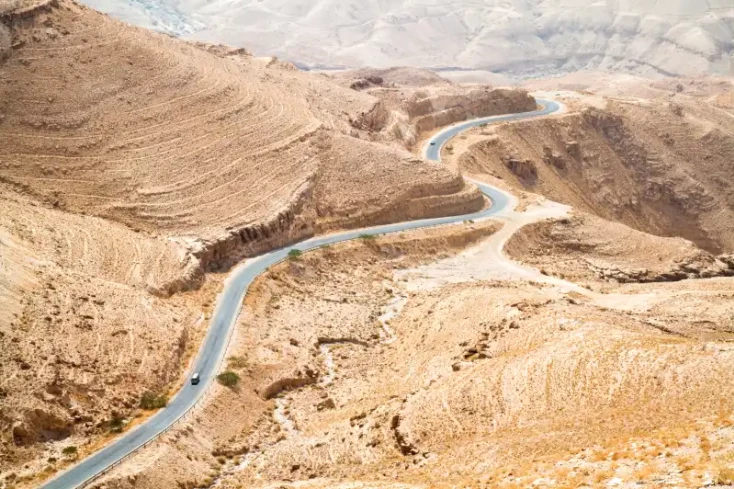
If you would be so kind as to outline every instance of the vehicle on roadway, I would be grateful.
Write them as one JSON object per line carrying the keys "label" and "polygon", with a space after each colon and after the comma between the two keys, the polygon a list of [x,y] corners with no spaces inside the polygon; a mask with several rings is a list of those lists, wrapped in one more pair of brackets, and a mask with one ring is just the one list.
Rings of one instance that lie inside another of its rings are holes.
{"label": "vehicle on roadway", "polygon": [[200,377],[199,373],[194,373],[191,378],[190,380],[192,385],[198,385],[200,382]]}
{"label": "vehicle on roadway", "polygon": [[436,142],[435,144],[435,141],[431,141],[430,144],[431,146],[435,146]]}

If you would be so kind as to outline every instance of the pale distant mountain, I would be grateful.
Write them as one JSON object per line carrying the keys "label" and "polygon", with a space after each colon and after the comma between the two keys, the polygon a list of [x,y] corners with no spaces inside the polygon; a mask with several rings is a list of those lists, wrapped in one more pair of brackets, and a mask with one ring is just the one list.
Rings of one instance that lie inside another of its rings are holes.
{"label": "pale distant mountain", "polygon": [[85,0],[88,4],[128,21],[188,37],[246,47],[258,54],[275,55],[308,65],[331,65],[384,67],[398,65],[484,69],[530,76],[588,68],[651,74],[731,73],[734,65],[734,0],[358,0],[126,0]]}

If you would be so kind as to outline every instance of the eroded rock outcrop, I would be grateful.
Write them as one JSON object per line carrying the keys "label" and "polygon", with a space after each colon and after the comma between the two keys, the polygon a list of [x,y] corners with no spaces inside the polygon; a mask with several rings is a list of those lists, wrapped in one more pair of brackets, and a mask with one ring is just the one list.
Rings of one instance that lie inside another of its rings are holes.
{"label": "eroded rock outcrop", "polygon": [[612,267],[586,260],[588,268],[599,278],[603,280],[611,280],[620,283],[641,283],[674,282],[684,280],[734,276],[734,255],[722,255],[718,257],[714,257],[703,251],[698,258],[676,264],[668,270],[660,271],[654,271],[647,269],[639,269]]}
{"label": "eroded rock outcrop", "polygon": [[443,95],[414,100],[406,104],[406,110],[418,132],[426,132],[461,121],[473,118],[502,114],[530,111],[536,109],[536,101],[526,92],[518,90],[484,89],[475,90],[465,94]]}
{"label": "eroded rock outcrop", "polygon": [[289,375],[278,378],[267,384],[262,388],[258,390],[259,395],[264,399],[271,399],[277,396],[282,392],[292,389],[296,389],[307,385],[311,385],[317,382],[319,375],[318,371],[309,366],[296,369]]}
{"label": "eroded rock outcrop", "polygon": [[12,428],[12,433],[13,441],[16,446],[24,446],[39,442],[64,439],[71,435],[73,431],[73,424],[71,420],[63,418],[46,410],[37,408],[25,412],[23,418],[15,423]]}

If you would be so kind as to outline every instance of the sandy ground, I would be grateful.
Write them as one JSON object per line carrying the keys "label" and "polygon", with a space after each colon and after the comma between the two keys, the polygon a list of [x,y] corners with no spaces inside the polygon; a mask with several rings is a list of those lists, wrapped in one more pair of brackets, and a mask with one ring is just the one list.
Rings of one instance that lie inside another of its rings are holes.
{"label": "sandy ground", "polygon": [[2,6],[0,137],[13,143],[0,146],[0,266],[0,340],[6,347],[0,359],[0,470],[3,487],[29,487],[75,458],[61,450],[76,446],[82,456],[146,415],[139,407],[144,391],[164,396],[174,389],[204,330],[222,277],[204,272],[318,231],[473,210],[484,202],[459,171],[516,192],[519,206],[499,219],[336,245],[283,263],[261,278],[248,296],[225,363],[241,380],[233,389],[216,384],[193,415],[95,485],[112,489],[174,487],[632,487],[655,484],[694,487],[734,483],[732,416],[734,358],[730,269],[731,217],[732,91],[724,80],[657,81],[594,78],[533,85],[563,99],[570,111],[544,120],[480,128],[453,141],[444,157],[450,168],[418,159],[408,151],[433,129],[467,117],[520,109],[532,101],[524,91],[457,87],[411,69],[361,72],[337,79],[300,73],[287,63],[220,46],[186,43],[119,24],[69,0],[26,12]]}
{"label": "sandy ground", "polygon": [[506,242],[520,229],[528,224],[547,219],[565,217],[570,210],[567,206],[544,200],[543,203],[530,205],[525,212],[509,211],[501,218],[504,225],[501,230],[480,245],[449,259],[437,261],[420,268],[401,271],[396,274],[397,278],[408,282],[410,291],[435,289],[453,283],[494,280],[510,281],[519,280],[553,284],[569,290],[578,290],[577,286],[541,274],[538,269],[523,266],[505,256],[504,249]]}
{"label": "sandy ground", "polygon": [[[174,435],[161,443],[170,450],[146,450],[105,483],[126,488],[124,474],[134,475],[137,488],[160,483],[230,487],[478,487],[637,486],[658,481],[686,488],[726,482],[730,476],[732,410],[727,367],[734,359],[730,345],[731,279],[692,280],[666,284],[616,285],[589,276],[584,288],[507,259],[502,247],[520,248],[512,236],[524,233],[521,256],[545,241],[535,227],[576,219],[565,206],[538,199],[524,211],[507,213],[498,225],[490,221],[334,246],[281,265],[261,281],[248,299],[241,327],[230,353],[230,367],[243,375],[243,385],[234,392],[218,387],[200,420],[187,427],[218,459]],[[669,246],[671,261],[696,247],[681,240],[666,240],[607,223],[651,246]],[[609,260],[635,258],[640,265],[657,259],[643,248],[601,247]],[[213,468],[208,479],[189,469],[164,476],[167,467],[180,467],[186,456]],[[595,218],[578,224],[593,237],[603,223]],[[203,419],[232,419],[226,427]],[[244,402],[259,408],[238,415]]]}
{"label": "sandy ground", "polygon": [[484,197],[457,172],[413,156],[389,125],[400,122],[424,132],[451,118],[521,110],[533,101],[525,91],[463,89],[433,75],[430,80],[440,84],[420,96],[412,70],[389,75],[410,85],[401,96],[389,100],[326,76],[304,73],[274,57],[255,57],[243,49],[183,41],[120,23],[71,0],[16,0],[0,3],[0,271],[0,404],[0,485],[34,484],[150,415],[140,407],[144,394],[162,401],[175,389],[208,324],[223,272],[240,260],[320,232],[432,216],[467,213],[484,207]]}

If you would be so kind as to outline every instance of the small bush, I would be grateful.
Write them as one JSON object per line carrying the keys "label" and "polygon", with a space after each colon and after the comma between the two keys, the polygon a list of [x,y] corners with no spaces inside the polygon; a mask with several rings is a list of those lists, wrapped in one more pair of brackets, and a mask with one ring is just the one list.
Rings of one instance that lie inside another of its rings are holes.
{"label": "small bush", "polygon": [[69,446],[62,449],[62,454],[66,455],[67,456],[75,456],[78,454],[78,450],[76,446]]}
{"label": "small bush", "polygon": [[243,356],[231,356],[228,360],[228,368],[233,369],[242,369],[247,367],[247,359]]}
{"label": "small bush", "polygon": [[359,239],[365,241],[374,241],[378,238],[374,235],[370,234],[363,234],[359,236]]}
{"label": "small bush", "polygon": [[302,253],[300,250],[294,249],[290,251],[289,250],[288,257],[291,260],[295,260],[299,259],[302,255]]}
{"label": "small bush", "polygon": [[227,371],[218,375],[217,378],[218,382],[223,385],[229,387],[234,387],[239,383],[240,379],[239,375],[236,373],[231,371]]}
{"label": "small bush", "polygon": [[149,391],[144,393],[141,399],[140,404],[140,408],[147,410],[154,410],[163,408],[167,405],[168,399],[165,395],[157,395]]}
{"label": "small bush", "polygon": [[124,425],[124,418],[114,417],[110,420],[109,424],[110,430],[113,433],[120,433],[123,431]]}

